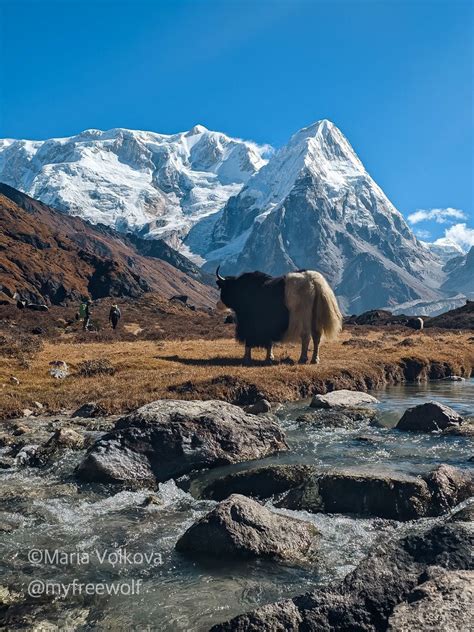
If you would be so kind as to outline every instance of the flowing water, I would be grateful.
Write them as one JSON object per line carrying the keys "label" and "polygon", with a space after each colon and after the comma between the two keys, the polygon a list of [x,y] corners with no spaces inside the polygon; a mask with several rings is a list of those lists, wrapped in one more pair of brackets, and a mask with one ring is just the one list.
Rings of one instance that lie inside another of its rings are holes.
{"label": "flowing water", "polygon": [[[161,485],[153,503],[145,502],[150,492],[119,491],[114,488],[77,485],[71,473],[82,455],[70,452],[47,470],[25,468],[0,471],[2,490],[0,508],[1,584],[18,593],[27,592],[31,582],[60,583],[62,593],[55,598],[40,596],[36,621],[51,622],[61,628],[84,630],[156,630],[167,632],[208,630],[211,625],[268,602],[301,593],[342,577],[357,564],[378,537],[396,537],[413,528],[413,524],[383,520],[281,511],[314,522],[322,534],[317,564],[310,568],[294,568],[263,562],[230,563],[226,558],[210,563],[191,561],[173,551],[177,539],[194,521],[214,506],[213,501],[197,501],[171,481]],[[441,462],[465,468],[471,466],[472,443],[468,438],[401,433],[391,429],[407,407],[431,399],[443,402],[467,416],[473,416],[474,379],[463,382],[438,382],[421,386],[403,385],[372,393],[382,401],[378,407],[383,427],[368,426],[356,430],[336,429],[312,429],[310,425],[296,422],[296,418],[308,408],[304,402],[283,407],[279,413],[291,447],[291,452],[266,459],[261,463],[306,462],[322,467],[360,465],[370,469],[386,465],[405,472],[425,472]],[[104,594],[78,594],[77,584],[104,584]],[[219,474],[247,467],[241,464],[220,469]],[[208,480],[219,473],[214,470],[201,476]]]}

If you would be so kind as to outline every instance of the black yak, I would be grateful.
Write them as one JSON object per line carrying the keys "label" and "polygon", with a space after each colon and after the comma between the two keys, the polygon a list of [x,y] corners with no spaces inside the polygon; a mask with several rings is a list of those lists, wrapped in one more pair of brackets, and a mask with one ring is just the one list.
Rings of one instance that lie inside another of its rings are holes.
{"label": "black yak", "polygon": [[319,345],[323,334],[328,339],[335,338],[342,328],[342,316],[335,295],[324,277],[316,271],[304,271],[292,272],[280,277],[275,278],[261,272],[245,273],[239,276],[220,276],[218,267],[216,273],[218,286],[221,292],[221,303],[234,311],[236,318],[236,338],[245,345],[244,363],[251,363],[251,348],[256,347],[266,348],[268,364],[273,360],[272,344],[281,341],[301,341],[301,354],[298,362],[305,364],[308,360],[308,349],[311,336],[314,344],[311,362],[315,364],[319,362]]}

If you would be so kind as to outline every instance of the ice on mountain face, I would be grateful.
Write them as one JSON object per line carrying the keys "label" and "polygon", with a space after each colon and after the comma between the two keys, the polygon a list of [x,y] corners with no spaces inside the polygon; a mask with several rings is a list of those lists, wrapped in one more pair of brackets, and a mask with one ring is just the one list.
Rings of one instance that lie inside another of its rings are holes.
{"label": "ice on mountain face", "polygon": [[121,129],[102,131],[94,129],[86,130],[76,136],[40,141],[0,140],[0,180],[67,213],[78,215],[95,223],[101,222],[123,230],[140,230],[142,234],[162,237],[180,248],[182,239],[196,222],[221,210],[230,196],[238,194],[244,184],[266,161],[264,156],[268,148],[210,131],[198,124],[188,132],[171,135]]}
{"label": "ice on mountain face", "polygon": [[236,273],[251,269],[260,269],[271,274],[281,274],[293,269],[309,268],[323,271],[335,289],[345,310],[356,311],[423,298],[434,301],[439,295],[437,290],[442,278],[441,265],[416,239],[400,214],[369,175],[348,142],[335,125],[325,120],[298,131],[248,182],[236,197],[230,198],[216,222],[212,234],[205,269],[212,270],[220,263],[225,274]]}

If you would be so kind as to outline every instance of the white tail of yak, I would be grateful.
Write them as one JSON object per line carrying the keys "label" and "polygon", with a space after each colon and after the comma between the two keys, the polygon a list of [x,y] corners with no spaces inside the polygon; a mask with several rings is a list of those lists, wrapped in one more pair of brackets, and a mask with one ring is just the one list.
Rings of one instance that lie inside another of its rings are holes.
{"label": "white tail of yak", "polygon": [[300,340],[302,345],[300,363],[306,362],[308,357],[308,348],[311,337],[313,340],[313,351],[312,362],[316,364],[319,360],[319,346],[322,336],[329,340],[335,338],[342,329],[342,315],[334,293],[325,279],[321,274],[315,271],[301,271],[287,274],[285,278],[285,301],[289,311],[289,326],[284,340],[296,342]]}
{"label": "white tail of yak", "polygon": [[318,279],[314,281],[317,286],[313,308],[313,326],[319,329],[327,340],[335,339],[342,329],[342,315],[337,302],[336,296],[324,277],[316,272],[311,274],[318,274]]}

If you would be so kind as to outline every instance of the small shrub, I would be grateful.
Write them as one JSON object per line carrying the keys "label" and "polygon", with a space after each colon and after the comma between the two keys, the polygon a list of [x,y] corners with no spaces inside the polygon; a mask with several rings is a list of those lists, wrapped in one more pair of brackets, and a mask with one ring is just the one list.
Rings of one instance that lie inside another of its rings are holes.
{"label": "small shrub", "polygon": [[91,377],[99,375],[114,375],[116,370],[115,368],[108,359],[95,359],[91,360],[86,360],[80,363],[77,368],[77,375],[84,377]]}

